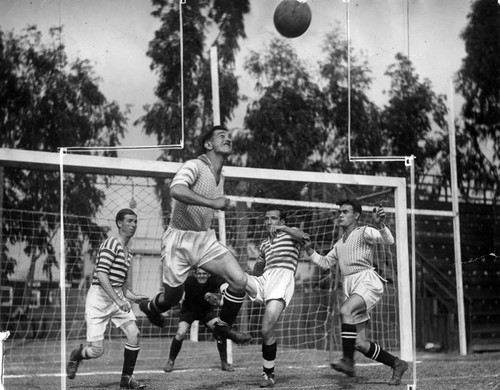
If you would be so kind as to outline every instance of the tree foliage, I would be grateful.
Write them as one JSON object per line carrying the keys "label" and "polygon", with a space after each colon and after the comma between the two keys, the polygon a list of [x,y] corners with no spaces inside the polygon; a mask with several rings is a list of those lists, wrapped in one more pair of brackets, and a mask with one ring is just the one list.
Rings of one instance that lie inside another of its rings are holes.
{"label": "tree foliage", "polygon": [[[0,124],[0,143],[2,147],[56,152],[60,146],[117,146],[125,133],[126,115],[115,102],[108,102],[99,88],[99,81],[87,60],[69,60],[59,40],[60,28],[51,29],[49,43],[43,43],[41,32],[34,26],[30,26],[19,35],[0,31]],[[12,210],[10,218],[4,218],[2,226],[4,240],[25,243],[25,252],[32,260],[28,278],[32,280],[37,259],[44,258],[43,270],[52,278],[52,266],[58,266],[53,239],[59,228],[59,189],[60,181],[58,172],[24,170],[5,167],[3,208]],[[68,279],[79,278],[78,262],[83,241],[90,236],[96,235],[102,237],[104,233],[102,228],[72,215],[94,216],[104,200],[105,194],[96,187],[97,176],[82,174],[65,174],[65,208],[67,228],[66,237],[69,250],[67,275]],[[14,269],[3,261],[2,278]]]}
{"label": "tree foliage", "polygon": [[[389,100],[381,114],[381,124],[386,142],[386,149],[385,153],[389,156],[415,156],[416,183],[430,173],[442,173],[436,170],[437,164],[443,157],[443,149],[446,156],[446,116],[447,112],[444,97],[433,92],[431,82],[427,79],[421,81],[410,60],[399,52],[395,58],[396,62],[388,67],[386,74],[391,80],[391,85],[388,92]],[[387,164],[385,170],[388,175],[405,176],[407,169],[401,164]]]}
{"label": "tree foliage", "polygon": [[[499,172],[500,164],[500,111],[500,7],[496,0],[478,0],[472,3],[471,11],[468,16],[468,24],[460,36],[464,40],[466,54],[455,80],[457,90],[465,100],[461,112],[463,124],[457,131],[457,141],[459,148],[459,162],[458,166],[461,190],[466,196],[481,188],[495,188],[499,191],[500,176]],[[485,150],[492,150],[491,154]]]}

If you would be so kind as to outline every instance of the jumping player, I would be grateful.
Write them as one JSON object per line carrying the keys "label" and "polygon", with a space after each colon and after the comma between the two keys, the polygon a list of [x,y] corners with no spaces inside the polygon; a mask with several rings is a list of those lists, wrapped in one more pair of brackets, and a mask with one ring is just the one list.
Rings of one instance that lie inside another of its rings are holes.
{"label": "jumping player", "polygon": [[126,281],[128,272],[133,256],[127,245],[134,234],[137,226],[137,216],[132,209],[121,209],[116,216],[116,224],[118,228],[118,235],[105,240],[100,247],[93,275],[92,284],[89,289],[86,300],[85,316],[87,327],[87,345],[83,345],[72,351],[66,368],[68,379],[74,379],[79,365],[82,360],[99,358],[104,352],[104,337],[107,324],[111,321],[122,330],[127,339],[124,350],[124,360],[120,388],[131,389],[137,389],[145,387],[133,377],[133,373],[140,348],[139,343],[139,337],[140,333],[136,323],[136,318],[131,308],[130,301],[137,303],[148,297],[141,295],[137,295],[128,289]]}
{"label": "jumping player", "polygon": [[251,336],[240,332],[232,325],[244,300],[247,276],[232,253],[217,240],[214,230],[210,228],[215,210],[225,210],[231,202],[223,195],[224,181],[222,170],[225,161],[232,151],[231,135],[227,129],[221,126],[213,126],[201,139],[201,146],[204,153],[197,158],[185,162],[172,180],[170,191],[173,202],[170,225],[164,233],[162,239],[161,259],[163,268],[163,284],[164,290],[151,299],[141,302],[139,306],[153,324],[160,327],[164,325],[162,313],[177,305],[183,294],[185,281],[192,267],[198,267],[227,281],[229,287],[224,291],[223,304],[220,313],[220,320],[214,325],[213,336],[219,340],[228,338],[239,344],[250,341]]}
{"label": "jumping player", "polygon": [[331,364],[332,368],[349,376],[355,376],[354,355],[356,349],[369,358],[391,367],[393,374],[388,385],[399,385],[403,375],[408,368],[408,364],[404,361],[386,351],[378,344],[367,339],[366,331],[367,323],[370,317],[369,313],[382,297],[384,280],[375,271],[373,265],[373,257],[376,244],[391,245],[395,242],[389,229],[383,222],[385,218],[385,212],[382,207],[374,208],[372,214],[373,221],[377,229],[367,226],[359,226],[359,219],[362,213],[361,203],[354,199],[347,199],[339,202],[340,212],[338,219],[338,224],[342,230],[342,235],[333,248],[326,256],[321,256],[311,248],[311,242],[306,243],[305,248],[312,261],[324,269],[330,268],[338,262],[343,280],[343,288],[345,300],[340,309],[343,358],[336,362]]}

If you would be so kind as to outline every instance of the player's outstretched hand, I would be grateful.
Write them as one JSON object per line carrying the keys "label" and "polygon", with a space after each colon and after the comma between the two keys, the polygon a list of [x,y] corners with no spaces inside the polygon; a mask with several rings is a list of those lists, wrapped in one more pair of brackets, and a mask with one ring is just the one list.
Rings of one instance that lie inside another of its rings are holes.
{"label": "player's outstretched hand", "polygon": [[131,309],[131,305],[129,301],[126,299],[121,299],[116,302],[117,305],[120,309],[121,310],[128,313]]}
{"label": "player's outstretched hand", "polygon": [[222,302],[221,301],[221,297],[219,294],[207,292],[204,296],[205,300],[214,306],[221,306]]}
{"label": "player's outstretched hand", "polygon": [[373,208],[372,213],[372,217],[373,221],[378,228],[383,227],[383,223],[385,219],[386,213],[385,215],[385,211],[382,206],[383,205],[379,205],[378,209],[377,207]]}

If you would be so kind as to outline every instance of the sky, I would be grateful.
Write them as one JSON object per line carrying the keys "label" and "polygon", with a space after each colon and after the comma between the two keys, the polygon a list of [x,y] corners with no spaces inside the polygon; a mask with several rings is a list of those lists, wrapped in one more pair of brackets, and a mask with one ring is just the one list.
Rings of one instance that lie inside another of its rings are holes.
{"label": "sky", "polygon": [[[388,65],[394,62],[395,54],[399,52],[409,55],[420,77],[430,79],[436,93],[445,94],[450,92],[450,80],[457,71],[465,54],[464,45],[459,35],[466,25],[472,0],[349,0],[349,19],[347,19],[347,3],[342,0],[308,0],[312,15],[311,27],[300,37],[289,40],[300,56],[313,70],[320,57],[325,33],[330,31],[337,23],[345,35],[349,24],[351,44],[356,53],[361,53],[372,70],[374,80],[369,96],[382,107],[387,96],[382,92],[389,87],[389,79],[383,75]],[[152,6],[148,0],[0,0],[0,25],[2,30],[20,33],[26,26],[36,24],[47,39],[50,27],[63,25],[63,42],[70,59],[78,57],[90,60],[101,81],[100,86],[108,101],[116,101],[122,106],[131,105],[127,137],[122,141],[124,145],[155,145],[157,140],[143,134],[140,128],[134,127],[132,123],[145,113],[142,106],[156,102],[154,91],[157,84],[157,75],[150,69],[151,61],[146,52],[159,22],[151,16]],[[240,51],[236,59],[236,68],[240,81],[240,92],[250,97],[254,94],[253,81],[248,78],[243,69],[243,61],[251,51],[262,50],[267,42],[278,35],[272,21],[272,15],[280,0],[251,0],[251,12],[245,19],[247,39],[240,43]],[[243,126],[243,118],[246,108],[243,103],[236,111],[230,127],[238,128]],[[121,152],[120,157],[154,159],[158,154],[149,152]]]}

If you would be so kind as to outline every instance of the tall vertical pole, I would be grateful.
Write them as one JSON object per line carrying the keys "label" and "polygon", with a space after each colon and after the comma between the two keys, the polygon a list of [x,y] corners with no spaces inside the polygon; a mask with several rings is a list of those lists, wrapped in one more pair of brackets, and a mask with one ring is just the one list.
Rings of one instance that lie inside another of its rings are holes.
{"label": "tall vertical pole", "polygon": [[453,94],[454,90],[452,80],[450,80],[450,89],[448,99],[449,110],[448,117],[449,136],[450,158],[451,191],[452,199],[453,225],[455,264],[458,314],[459,344],[460,355],[467,355],[467,350],[464,301],[461,246],[460,229],[459,204],[458,195],[458,186],[456,152],[456,145],[454,115]]}
{"label": "tall vertical pole", "polygon": [[60,349],[61,357],[61,364],[60,368],[61,372],[61,390],[66,390],[66,374],[65,376],[66,368],[66,295],[65,270],[66,266],[65,249],[64,220],[64,155],[66,152],[66,148],[61,148],[60,151],[60,265],[60,292],[61,296],[60,300],[61,306],[61,345]]}
{"label": "tall vertical pole", "polygon": [[210,50],[211,70],[211,81],[212,97],[213,119],[213,125],[220,125],[221,123],[220,111],[219,88],[218,60],[218,53],[217,46],[213,45]]}

